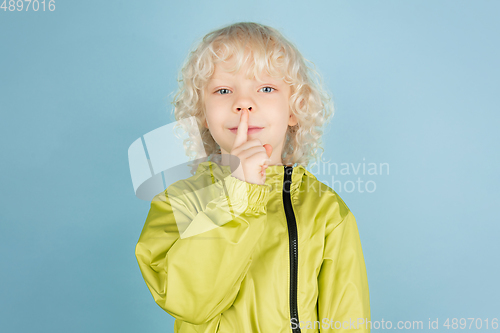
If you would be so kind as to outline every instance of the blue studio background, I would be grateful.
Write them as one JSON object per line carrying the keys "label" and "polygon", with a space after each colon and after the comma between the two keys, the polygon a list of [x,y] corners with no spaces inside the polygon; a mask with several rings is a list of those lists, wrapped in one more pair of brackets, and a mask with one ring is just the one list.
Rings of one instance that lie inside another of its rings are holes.
{"label": "blue studio background", "polygon": [[[319,179],[334,187],[356,216],[365,258],[370,290],[372,321],[423,321],[426,332],[429,320],[439,319],[440,330],[446,318],[481,318],[485,332],[485,319],[500,318],[499,255],[499,117],[500,1],[425,0],[391,1],[279,1],[240,2],[180,1],[56,1],[56,11],[0,11],[0,131],[1,135],[0,284],[0,332],[173,332],[174,319],[155,303],[141,275],[133,252],[151,204],[134,196],[126,151],[133,141],[154,129],[171,122],[171,94],[176,88],[177,73],[191,46],[210,30],[239,21],[254,21],[278,28],[317,68],[334,100],[336,113],[324,137],[324,160],[339,165],[339,170],[308,167]],[[371,162],[383,169],[377,174],[367,174]],[[351,187],[359,180],[368,187]]]}

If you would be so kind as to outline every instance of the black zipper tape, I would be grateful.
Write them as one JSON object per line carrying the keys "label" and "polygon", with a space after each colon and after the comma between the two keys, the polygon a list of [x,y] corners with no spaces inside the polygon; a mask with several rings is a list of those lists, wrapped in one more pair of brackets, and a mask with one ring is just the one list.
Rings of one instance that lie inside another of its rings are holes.
{"label": "black zipper tape", "polygon": [[296,221],[291,202],[290,188],[292,180],[293,167],[285,166],[283,192],[283,198],[284,206],[287,222],[289,238],[290,269],[290,309],[291,327],[293,333],[300,333],[299,321],[297,305],[297,297],[298,265],[298,238]]}

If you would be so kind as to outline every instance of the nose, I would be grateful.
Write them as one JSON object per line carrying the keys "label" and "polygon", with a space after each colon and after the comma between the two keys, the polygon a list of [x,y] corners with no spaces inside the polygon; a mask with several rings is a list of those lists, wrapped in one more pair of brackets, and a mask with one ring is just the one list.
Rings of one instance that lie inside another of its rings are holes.
{"label": "nose", "polygon": [[241,114],[242,110],[246,108],[248,110],[249,114],[257,112],[256,108],[258,109],[254,98],[255,92],[253,92],[253,87],[249,85],[244,81],[236,89],[233,94],[233,112],[238,113],[236,114]]}
{"label": "nose", "polygon": [[[246,108],[249,110],[247,111],[251,111],[252,109],[252,107],[250,106]],[[235,108],[239,111],[240,111],[243,109],[239,107]]]}

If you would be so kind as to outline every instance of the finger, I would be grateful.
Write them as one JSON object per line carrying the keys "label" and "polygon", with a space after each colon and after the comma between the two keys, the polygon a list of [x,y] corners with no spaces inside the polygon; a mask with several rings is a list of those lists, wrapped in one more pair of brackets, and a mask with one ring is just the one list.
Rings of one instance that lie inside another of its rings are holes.
{"label": "finger", "polygon": [[251,148],[256,147],[263,147],[262,142],[258,139],[253,139],[245,142],[239,146],[234,148],[232,151],[233,154],[238,155],[242,152]]}
{"label": "finger", "polygon": [[248,160],[252,161],[252,162],[257,164],[260,166],[268,165],[271,163],[271,159],[262,151],[260,150],[256,152],[253,149],[252,153],[254,154],[250,154],[245,158]]}
{"label": "finger", "polygon": [[241,159],[246,159],[258,153],[262,154],[263,157],[264,155],[264,158],[267,158],[266,152],[264,147],[262,146],[254,146],[247,149],[241,151],[238,155],[240,158]]}
{"label": "finger", "polygon": [[233,149],[234,148],[238,147],[247,141],[248,123],[248,112],[244,109],[242,109],[242,113],[241,114],[235,141],[233,145]]}
{"label": "finger", "polygon": [[273,150],[273,149],[271,145],[269,144],[265,144],[263,145],[266,150],[267,155],[268,155],[270,158]]}
{"label": "finger", "polygon": [[266,171],[265,171],[269,166],[266,164],[265,163],[262,167],[261,175],[262,173],[263,177],[266,173]]}

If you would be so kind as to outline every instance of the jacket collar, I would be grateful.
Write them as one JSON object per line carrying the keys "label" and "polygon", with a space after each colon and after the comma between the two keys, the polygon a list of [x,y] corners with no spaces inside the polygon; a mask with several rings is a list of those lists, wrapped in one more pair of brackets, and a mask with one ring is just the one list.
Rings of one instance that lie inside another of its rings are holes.
{"label": "jacket collar", "polygon": [[[266,179],[265,184],[270,186],[270,191],[282,191],[285,177],[285,165],[271,165],[266,168]],[[209,173],[215,175],[219,179],[229,176],[231,172],[230,167],[225,165],[220,165],[211,161],[202,161],[197,167],[196,174]],[[292,195],[299,189],[305,176],[311,176],[315,178],[310,172],[306,170],[304,166],[299,164],[293,167],[291,188],[290,189]]]}

